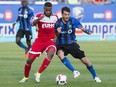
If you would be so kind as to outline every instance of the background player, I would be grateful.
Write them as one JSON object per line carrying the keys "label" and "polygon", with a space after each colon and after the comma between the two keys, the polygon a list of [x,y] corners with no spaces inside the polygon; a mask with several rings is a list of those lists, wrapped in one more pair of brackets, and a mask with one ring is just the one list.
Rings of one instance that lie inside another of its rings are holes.
{"label": "background player", "polygon": [[40,82],[40,76],[42,72],[46,69],[54,55],[54,54],[56,51],[55,42],[53,42],[54,36],[55,35],[54,28],[55,23],[57,20],[57,16],[53,15],[52,12],[52,4],[50,2],[46,2],[44,5],[44,12],[42,13],[38,13],[34,18],[33,25],[36,25],[37,23],[38,29],[38,36],[32,46],[29,52],[29,56],[26,62],[24,69],[24,78],[19,82],[26,82],[29,76],[29,71],[30,73],[31,66],[33,62],[36,58],[37,57],[39,57],[44,51],[48,54],[47,55],[44,60],[40,68],[37,72],[36,74],[35,72],[35,78],[36,82]]}
{"label": "background player", "polygon": [[80,49],[80,47],[76,42],[75,29],[78,28],[82,30],[84,32],[88,34],[90,34],[93,32],[89,29],[84,29],[80,22],[75,18],[74,17],[70,17],[70,9],[67,7],[63,7],[62,10],[62,18],[58,19],[58,20],[55,25],[55,30],[57,37],[57,54],[59,58],[60,58],[62,62],[67,68],[73,72],[74,76],[74,78],[77,78],[80,74],[79,72],[75,70],[75,69],[71,64],[69,60],[68,60],[66,56],[69,54],[70,54],[75,58],[77,58],[81,60],[81,62],[85,64],[87,68],[90,72],[92,74],[93,78],[96,82],[101,82],[100,78],[98,77],[97,76],[93,66],[92,65],[85,55],[84,51]]}
{"label": "background player", "polygon": [[[32,9],[27,6],[28,4],[29,3],[25,0],[24,0],[20,3],[22,3],[22,8],[21,6],[18,10],[18,16],[16,20],[13,24],[13,29],[15,25],[18,21],[19,23],[19,29],[16,35],[16,41],[17,45],[24,49],[25,51],[25,53],[30,49],[31,45],[32,34],[31,25],[31,20],[34,16],[34,13]],[[24,36],[25,34],[26,38],[26,42],[28,46],[28,47],[24,45],[21,41],[21,40]]]}

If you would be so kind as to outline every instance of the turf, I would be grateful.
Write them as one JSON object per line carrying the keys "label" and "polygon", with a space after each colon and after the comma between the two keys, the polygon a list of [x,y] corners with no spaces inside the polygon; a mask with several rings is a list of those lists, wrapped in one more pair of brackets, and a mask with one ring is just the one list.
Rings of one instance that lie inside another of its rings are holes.
{"label": "turf", "polygon": [[73,58],[69,55],[68,54],[69,59],[76,68],[76,69],[80,71],[81,75],[78,79],[74,79],[72,74],[60,61],[57,56],[55,56],[48,68],[43,73],[41,77],[41,81],[40,83],[36,83],[34,79],[34,73],[37,71],[41,64],[43,59],[45,56],[45,54],[44,54],[39,58],[37,58],[33,64],[28,82],[22,84],[18,82],[23,76],[24,65],[27,58],[24,57],[24,53],[23,49],[19,48],[15,43],[0,43],[0,87],[60,87],[60,86],[56,84],[55,79],[57,75],[61,73],[67,75],[68,79],[68,84],[61,87],[116,87],[116,45],[115,47],[116,41],[108,41],[110,42],[104,41],[99,42],[95,41],[88,42],[90,41],[87,42],[78,42],[83,50],[85,51],[88,58],[92,63],[95,68],[98,75],[101,78],[102,82],[103,83],[95,83],[93,80],[91,75],[86,68],[80,61]]}

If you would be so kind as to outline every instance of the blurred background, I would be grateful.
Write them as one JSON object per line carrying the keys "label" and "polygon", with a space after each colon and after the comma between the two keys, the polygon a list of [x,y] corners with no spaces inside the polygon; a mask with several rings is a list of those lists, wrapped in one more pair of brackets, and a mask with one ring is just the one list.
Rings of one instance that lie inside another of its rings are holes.
{"label": "blurred background", "polygon": [[[89,36],[90,35],[85,34],[81,31],[77,29],[76,33],[77,37],[77,40],[82,41],[86,40],[89,41],[103,41],[103,40],[107,41],[116,40],[116,4],[116,0],[28,0],[29,6],[30,7],[34,9],[35,14],[39,12],[43,12],[43,4],[47,1],[48,1],[52,2],[53,6],[53,13],[57,15],[58,15],[59,19],[61,16],[61,11],[60,11],[63,6],[67,6],[70,7],[71,11],[71,16],[72,16],[80,20],[83,25],[86,29],[91,29],[93,32],[93,34]],[[15,28],[16,29],[12,29],[12,25],[16,19],[18,15],[18,8],[21,7],[21,0],[0,0],[0,36],[0,42],[15,42],[15,38],[16,32],[18,29],[18,22],[17,24]],[[34,26],[33,29],[33,42],[36,36],[36,31]]]}

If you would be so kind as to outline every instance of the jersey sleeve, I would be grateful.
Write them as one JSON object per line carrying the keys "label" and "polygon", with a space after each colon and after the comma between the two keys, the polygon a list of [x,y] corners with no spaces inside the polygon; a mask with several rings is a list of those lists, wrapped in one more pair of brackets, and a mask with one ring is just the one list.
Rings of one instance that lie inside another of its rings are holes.
{"label": "jersey sleeve", "polygon": [[83,27],[81,23],[80,23],[78,19],[74,18],[73,21],[74,19],[74,26],[75,24],[76,28],[80,28],[79,29]]}
{"label": "jersey sleeve", "polygon": [[30,9],[30,13],[31,17],[34,17],[34,10],[32,9]]}
{"label": "jersey sleeve", "polygon": [[35,15],[33,19],[33,21],[34,21],[43,15],[42,13],[39,13]]}
{"label": "jersey sleeve", "polygon": [[57,30],[57,29],[59,26],[58,25],[58,21],[56,21],[55,26],[55,33],[59,32]]}

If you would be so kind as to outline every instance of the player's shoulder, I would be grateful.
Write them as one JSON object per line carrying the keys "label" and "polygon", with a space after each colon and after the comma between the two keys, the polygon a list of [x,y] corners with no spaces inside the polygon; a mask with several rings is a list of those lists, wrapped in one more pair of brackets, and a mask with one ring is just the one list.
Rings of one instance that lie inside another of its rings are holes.
{"label": "player's shoulder", "polygon": [[28,9],[32,11],[34,11],[34,8],[29,6],[28,5]]}
{"label": "player's shoulder", "polygon": [[74,17],[70,17],[70,20],[73,22],[71,23],[79,22],[79,20]]}
{"label": "player's shoulder", "polygon": [[41,11],[40,13],[36,13],[35,16],[37,17],[41,17],[43,14]]}
{"label": "player's shoulder", "polygon": [[74,21],[72,20],[78,20],[74,17],[70,17],[70,20]]}
{"label": "player's shoulder", "polygon": [[62,23],[61,18],[58,18],[57,22],[56,20],[56,25],[59,25],[60,23],[61,21]]}
{"label": "player's shoulder", "polygon": [[18,11],[22,9],[22,7],[20,7],[19,6]]}
{"label": "player's shoulder", "polygon": [[56,17],[58,20],[58,16],[56,14],[52,14],[52,16]]}

